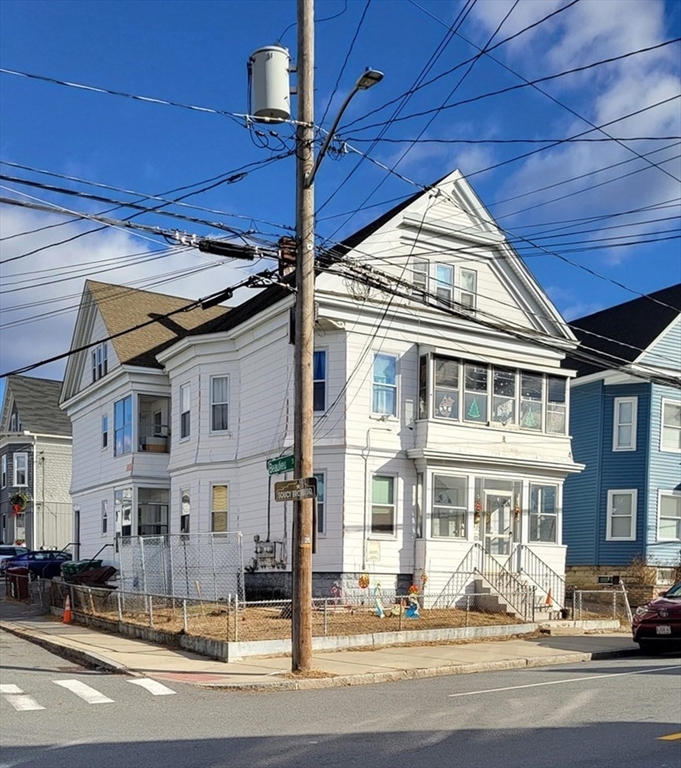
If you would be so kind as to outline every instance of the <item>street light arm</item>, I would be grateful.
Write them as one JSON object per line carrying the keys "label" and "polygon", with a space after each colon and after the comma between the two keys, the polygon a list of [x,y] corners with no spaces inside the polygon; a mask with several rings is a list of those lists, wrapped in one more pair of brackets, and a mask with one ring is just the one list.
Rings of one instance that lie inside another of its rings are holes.
{"label": "street light arm", "polygon": [[305,180],[305,187],[308,188],[313,184],[316,173],[322,160],[325,155],[334,136],[337,128],[344,113],[351,100],[360,89],[356,84],[345,99],[330,129],[327,134],[323,144],[315,160],[314,166]]}

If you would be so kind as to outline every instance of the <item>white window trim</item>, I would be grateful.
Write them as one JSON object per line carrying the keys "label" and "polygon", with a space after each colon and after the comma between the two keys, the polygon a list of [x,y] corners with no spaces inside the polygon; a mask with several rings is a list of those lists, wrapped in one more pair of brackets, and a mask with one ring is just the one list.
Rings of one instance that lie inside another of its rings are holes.
{"label": "white window trim", "polygon": [[[231,431],[230,425],[232,422],[232,410],[231,405],[232,399],[231,382],[231,378],[229,374],[214,374],[209,377],[209,399],[208,397],[210,411],[209,414],[209,434],[214,435],[228,435]],[[227,429],[213,429],[213,409],[214,405],[223,405],[226,404],[228,409],[227,425]],[[226,403],[214,403],[213,398],[213,379],[227,379],[227,399]]]}
{"label": "white window trim", "polygon": [[[636,541],[637,519],[637,509],[638,489],[611,489],[607,491],[607,508],[606,531],[606,541]],[[631,529],[632,535],[625,537],[616,537],[611,535],[612,509],[612,503],[614,495],[623,495],[628,493],[632,499]]]}
{"label": "white window trim", "polygon": [[[398,475],[379,471],[371,473],[371,484],[372,490],[369,499],[369,514],[367,535],[367,539],[374,540],[384,540],[393,541],[397,539],[398,535],[398,521],[399,499],[398,492],[399,490]],[[393,481],[393,505],[394,513],[393,526],[394,528],[393,533],[378,533],[372,531],[373,517],[373,478],[376,477],[390,477]]]}
{"label": "white window trim", "polygon": [[[209,531],[212,533],[224,533],[229,532],[231,498],[230,493],[230,484],[226,482],[212,482],[210,486],[210,496],[209,523]],[[214,496],[216,487],[225,487],[227,490],[227,508],[224,510],[214,510]],[[218,531],[214,530],[214,516],[215,512],[222,512],[225,511],[226,521],[226,527],[225,531]]]}
{"label": "white window trim", "polygon": [[[637,415],[638,397],[633,396],[629,397],[615,397],[613,403],[613,423],[612,446],[612,451],[616,452],[631,451],[636,451],[637,441]],[[632,407],[631,440],[630,444],[620,445],[618,442],[618,430],[620,425],[619,418],[619,406],[624,403],[631,403]]]}
{"label": "white window trim", "polygon": [[[191,385],[189,381],[188,383],[181,384],[179,388],[179,428],[178,433],[180,442],[186,441],[191,438]],[[183,436],[182,431],[182,417],[185,413],[189,413],[189,427],[188,434]],[[183,392],[188,391],[188,410],[183,410],[183,402],[182,404]],[[211,410],[211,423],[212,421],[212,408]]]}
{"label": "white window trim", "polygon": [[681,541],[679,538],[664,538],[660,536],[661,501],[663,496],[669,496],[679,498],[681,498],[681,491],[677,490],[673,490],[659,489],[658,492],[657,517],[657,542],[661,541],[676,542]]}
{"label": "white window trim", "polygon": [[[13,487],[28,487],[28,476],[29,472],[28,461],[28,452],[15,452],[13,455],[12,470],[13,478]],[[24,460],[25,483],[17,483],[17,457],[23,457]]]}
{"label": "white window trim", "polygon": [[7,487],[7,454],[3,454],[1,458],[1,472],[0,487],[3,488]]}
{"label": "white window trim", "polygon": [[324,379],[314,379],[314,356],[313,359],[313,388],[315,383],[322,382],[324,383],[324,407],[320,410],[314,410],[314,393],[313,396],[313,410],[314,414],[321,414],[327,412],[329,397],[328,398],[329,380],[328,368],[329,354],[328,349],[324,347],[315,347],[312,353],[324,353]]}
{"label": "white window trim", "polygon": [[108,504],[108,500],[105,499],[101,501],[101,535],[108,537],[109,533],[109,529]]}
{"label": "white window trim", "polygon": [[[371,393],[370,414],[373,419],[388,420],[396,421],[399,417],[400,407],[400,378],[399,363],[400,359],[399,355],[391,352],[385,352],[381,350],[374,350],[371,365]],[[378,355],[392,358],[395,362],[395,384],[378,384],[380,386],[390,387],[394,388],[395,396],[395,413],[387,413],[374,411],[374,387],[377,386],[374,376],[374,369],[376,358]]]}
{"label": "white window trim", "polygon": [[327,534],[327,501],[326,497],[327,477],[327,471],[323,468],[322,470],[313,470],[313,477],[321,476],[323,479],[324,497],[322,502],[324,506],[323,526],[321,530],[317,530],[316,535],[325,538]]}
{"label": "white window trim", "polygon": [[[669,404],[678,406],[681,405],[681,401],[669,398],[663,398],[661,402],[660,419],[660,442],[659,444],[660,452],[669,453],[681,453],[681,449],[679,449],[664,447],[663,443],[664,423],[664,413],[665,405]],[[676,429],[671,427],[669,428]]]}

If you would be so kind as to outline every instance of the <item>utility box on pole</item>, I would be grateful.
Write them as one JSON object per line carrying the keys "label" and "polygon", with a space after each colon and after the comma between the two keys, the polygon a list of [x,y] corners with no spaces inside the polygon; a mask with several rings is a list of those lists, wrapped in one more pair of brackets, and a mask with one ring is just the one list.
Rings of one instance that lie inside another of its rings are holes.
{"label": "utility box on pole", "polygon": [[253,52],[249,59],[249,68],[251,76],[251,94],[252,103],[251,110],[253,119],[265,122],[291,119],[289,71],[290,58],[289,51],[285,48],[274,45],[260,48]]}

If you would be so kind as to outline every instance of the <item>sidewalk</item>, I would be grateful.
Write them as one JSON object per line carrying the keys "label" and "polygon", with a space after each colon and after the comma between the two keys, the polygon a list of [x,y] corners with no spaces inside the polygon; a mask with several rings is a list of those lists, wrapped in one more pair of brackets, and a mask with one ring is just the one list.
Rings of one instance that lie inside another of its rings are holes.
{"label": "sidewalk", "polygon": [[313,665],[319,677],[293,678],[289,675],[291,662],[289,657],[256,658],[224,663],[194,654],[95,630],[75,624],[65,624],[52,616],[43,614],[38,607],[2,600],[0,604],[0,628],[41,645],[51,651],[83,665],[120,673],[212,687],[251,690],[328,688],[494,670],[554,665],[639,654],[629,634],[625,632],[593,634],[546,635],[529,639],[516,639],[458,644],[435,644],[401,647],[386,647],[378,650],[321,652],[313,654]]}

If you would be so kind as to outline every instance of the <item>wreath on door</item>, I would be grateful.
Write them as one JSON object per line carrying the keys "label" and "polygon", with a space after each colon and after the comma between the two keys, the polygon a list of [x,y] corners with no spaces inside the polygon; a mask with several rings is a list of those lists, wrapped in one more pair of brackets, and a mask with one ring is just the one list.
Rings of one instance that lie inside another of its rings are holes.
{"label": "wreath on door", "polygon": [[14,515],[17,516],[23,512],[30,501],[30,497],[27,493],[19,491],[15,493],[11,496],[9,501]]}

